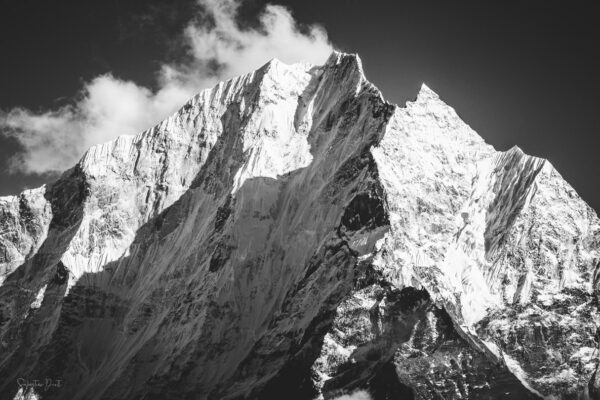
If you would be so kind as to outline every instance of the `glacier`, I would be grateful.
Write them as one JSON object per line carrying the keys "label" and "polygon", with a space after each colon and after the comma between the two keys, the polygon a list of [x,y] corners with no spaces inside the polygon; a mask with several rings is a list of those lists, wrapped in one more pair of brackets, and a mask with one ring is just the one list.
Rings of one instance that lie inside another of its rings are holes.
{"label": "glacier", "polygon": [[[166,120],[137,136],[125,136],[89,149],[79,163],[51,184],[0,200],[0,399],[333,399],[359,391],[375,399],[484,399],[507,398],[600,399],[598,368],[598,299],[600,268],[600,220],[547,160],[524,154],[517,146],[503,153],[490,146],[425,84],[414,101],[400,107],[386,101],[379,90],[366,79],[359,56],[335,51],[324,65],[284,64],[274,59],[259,69],[202,91]],[[28,387],[22,381],[60,379],[60,387]]]}

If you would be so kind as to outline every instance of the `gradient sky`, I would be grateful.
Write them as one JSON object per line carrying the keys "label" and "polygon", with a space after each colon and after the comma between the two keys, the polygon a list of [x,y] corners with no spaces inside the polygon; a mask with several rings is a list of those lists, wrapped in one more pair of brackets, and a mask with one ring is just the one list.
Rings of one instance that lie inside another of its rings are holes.
{"label": "gradient sky", "polygon": [[[534,0],[493,2],[485,1],[447,1],[300,0],[270,2],[287,6],[299,21],[306,24],[318,23],[325,28],[333,45],[341,50],[360,54],[368,78],[380,88],[387,99],[398,104],[414,99],[422,82],[426,83],[490,144],[502,151],[517,145],[530,154],[547,158],[591,206],[600,211],[600,164],[597,160],[600,128],[600,57],[598,47],[600,13],[591,6],[593,2]],[[69,103],[87,81],[105,72],[150,87],[155,86],[155,72],[162,62],[180,57],[177,37],[196,9],[192,1],[142,0],[4,0],[0,6],[0,109],[6,111],[17,106],[37,110],[45,110]],[[0,195],[12,194],[52,179],[48,176],[30,176],[8,173],[6,159],[19,148],[15,141],[0,137]],[[239,23],[252,25],[266,1],[245,1]]]}

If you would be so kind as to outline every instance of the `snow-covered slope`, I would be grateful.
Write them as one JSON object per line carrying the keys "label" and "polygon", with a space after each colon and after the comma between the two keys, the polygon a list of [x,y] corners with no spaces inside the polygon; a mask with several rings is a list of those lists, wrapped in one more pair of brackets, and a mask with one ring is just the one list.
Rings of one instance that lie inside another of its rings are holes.
{"label": "snow-covered slope", "polygon": [[[547,161],[526,155],[516,147],[506,152],[495,152],[425,85],[414,101],[401,108],[386,102],[379,91],[365,79],[359,57],[335,52],[324,66],[286,65],[274,60],[255,72],[224,82],[195,96],[181,110],[149,131],[91,148],[77,165],[51,186],[0,199],[0,398],[39,396],[44,399],[138,399],[331,398],[360,389],[376,398],[516,398],[597,396],[597,304],[600,221]],[[20,379],[61,379],[60,387],[19,388]]]}

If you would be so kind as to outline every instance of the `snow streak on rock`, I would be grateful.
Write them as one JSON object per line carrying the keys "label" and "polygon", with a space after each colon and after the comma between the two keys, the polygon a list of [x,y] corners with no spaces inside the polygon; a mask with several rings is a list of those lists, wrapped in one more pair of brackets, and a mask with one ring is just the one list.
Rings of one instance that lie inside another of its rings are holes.
{"label": "snow streak on rock", "polygon": [[[600,225],[598,218],[547,161],[526,155],[518,148],[496,153],[425,85],[414,101],[401,108],[386,102],[379,91],[365,79],[359,57],[335,52],[323,66],[289,65],[273,60],[258,70],[201,92],[171,117],[146,132],[91,148],[78,164],[51,186],[0,199],[0,398],[86,399],[389,398],[517,398],[597,396],[597,304]],[[19,377],[59,377],[65,384],[42,392],[18,388]]]}

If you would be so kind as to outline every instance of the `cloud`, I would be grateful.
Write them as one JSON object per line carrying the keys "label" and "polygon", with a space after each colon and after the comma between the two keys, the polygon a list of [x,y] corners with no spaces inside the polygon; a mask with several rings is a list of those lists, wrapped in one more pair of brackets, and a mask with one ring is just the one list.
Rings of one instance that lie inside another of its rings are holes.
{"label": "cloud", "polygon": [[253,27],[241,27],[237,21],[240,0],[197,0],[204,13],[192,19],[181,35],[182,45],[186,50],[183,60],[164,63],[157,72],[157,90],[153,91],[134,82],[121,80],[109,74],[99,76],[86,83],[71,105],[41,112],[18,108],[0,114],[0,134],[16,139],[23,149],[9,160],[10,170],[32,174],[42,174],[62,171],[74,165],[90,146],[111,140],[120,135],[135,134],[149,128],[175,111],[197,92],[222,80],[245,73],[257,68],[273,57],[287,63],[303,61],[321,65],[333,50],[325,31],[316,25],[300,27],[287,8],[269,3],[258,17],[258,24]]}
{"label": "cloud", "polygon": [[336,398],[335,400],[372,400],[372,398],[368,392],[364,390],[359,390],[350,394],[346,394]]}

